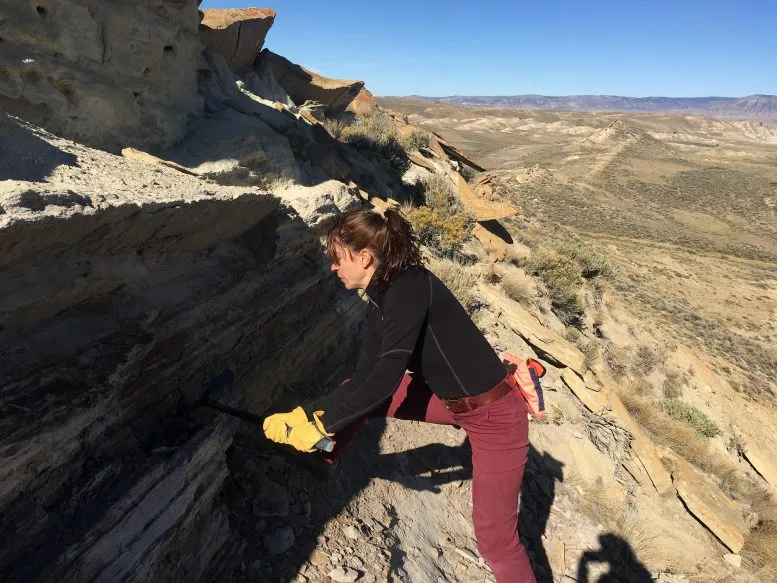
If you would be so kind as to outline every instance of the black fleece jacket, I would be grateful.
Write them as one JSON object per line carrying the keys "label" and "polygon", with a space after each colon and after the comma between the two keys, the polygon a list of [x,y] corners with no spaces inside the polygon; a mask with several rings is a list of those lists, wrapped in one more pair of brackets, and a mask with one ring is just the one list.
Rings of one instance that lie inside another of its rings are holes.
{"label": "black fleece jacket", "polygon": [[335,432],[372,411],[391,397],[407,370],[421,376],[432,391],[442,399],[453,399],[481,394],[496,385],[504,378],[506,371],[500,359],[451,292],[434,274],[423,268],[410,268],[400,275],[384,289],[379,289],[373,280],[365,290],[370,303],[365,326],[365,338],[355,371],[350,380],[325,396],[302,406],[310,418],[312,411],[324,411],[323,424],[328,431]]}

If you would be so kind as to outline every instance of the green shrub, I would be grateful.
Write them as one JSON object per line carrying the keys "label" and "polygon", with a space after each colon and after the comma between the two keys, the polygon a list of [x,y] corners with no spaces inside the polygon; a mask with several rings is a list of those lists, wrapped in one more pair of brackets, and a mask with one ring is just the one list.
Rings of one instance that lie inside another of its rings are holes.
{"label": "green shrub", "polygon": [[691,427],[698,433],[706,437],[714,437],[720,433],[719,427],[704,413],[695,407],[679,399],[666,399],[663,403],[663,410],[671,417],[687,424]]}
{"label": "green shrub", "polygon": [[424,206],[415,209],[408,218],[412,224],[421,242],[446,257],[454,256],[465,240],[469,237],[473,225],[470,217],[463,213],[451,215],[440,209]]}
{"label": "green shrub", "polygon": [[566,325],[580,326],[585,308],[585,304],[581,295],[584,281],[581,275],[580,267],[572,260],[554,250],[541,247],[526,261],[526,268],[533,274],[539,277],[548,290],[550,301],[554,311],[561,321]]}
{"label": "green shrub", "polygon": [[343,132],[347,126],[347,124],[340,120],[330,118],[326,117],[322,122],[322,123],[327,130],[335,139],[340,140]]}

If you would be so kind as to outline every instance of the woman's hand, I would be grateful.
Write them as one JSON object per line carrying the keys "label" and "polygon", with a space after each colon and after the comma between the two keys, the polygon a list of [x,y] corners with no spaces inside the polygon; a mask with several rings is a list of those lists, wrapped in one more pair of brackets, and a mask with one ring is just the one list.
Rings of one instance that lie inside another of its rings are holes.
{"label": "woman's hand", "polygon": [[315,451],[316,444],[322,439],[334,435],[326,432],[321,419],[324,411],[317,411],[313,413],[313,421],[308,420],[306,413],[300,406],[290,412],[274,414],[266,418],[263,423],[263,430],[267,438],[277,443],[290,445],[300,451],[309,453]]}

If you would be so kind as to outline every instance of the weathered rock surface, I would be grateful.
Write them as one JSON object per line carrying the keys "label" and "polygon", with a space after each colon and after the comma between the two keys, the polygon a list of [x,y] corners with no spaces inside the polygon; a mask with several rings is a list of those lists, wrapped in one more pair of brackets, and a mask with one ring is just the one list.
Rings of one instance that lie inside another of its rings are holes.
{"label": "weathered rock surface", "polygon": [[271,74],[286,91],[296,105],[301,105],[310,100],[316,101],[326,105],[330,114],[334,114],[344,111],[360,92],[365,84],[361,81],[334,79],[321,76],[268,50],[264,49],[260,54],[255,65],[256,70],[260,75]]}
{"label": "weathered rock surface", "polygon": [[672,474],[672,479],[679,496],[692,514],[703,524],[733,553],[739,553],[744,544],[744,537],[747,532],[747,528],[744,522],[741,511],[712,481],[697,471],[689,464],[677,456],[672,456],[674,467]]}
{"label": "weathered rock surface", "polygon": [[10,0],[0,5],[0,36],[3,40],[0,55],[0,109],[18,115],[57,134],[95,145],[116,150],[124,146],[151,148],[167,146],[183,137],[188,117],[202,110],[202,101],[197,94],[197,64],[201,51],[196,0],[139,0],[132,2],[104,3],[91,0],[65,0],[35,4],[19,0]]}
{"label": "weathered rock surface", "polygon": [[276,15],[274,10],[266,8],[243,8],[241,9],[206,9],[199,30],[200,36],[204,44],[210,49],[223,55],[231,68],[235,71],[240,71],[252,65],[262,48],[267,34],[273,23]]}
{"label": "weathered rock surface", "polygon": [[363,86],[348,106],[346,111],[350,112],[358,116],[366,116],[374,114],[378,108],[377,103],[371,92],[364,87]]}
{"label": "weathered rock surface", "polygon": [[558,334],[546,328],[529,312],[515,301],[500,294],[488,286],[480,284],[479,290],[494,310],[506,313],[505,323],[535,348],[548,355],[554,360],[570,368],[581,376],[585,373],[584,356],[580,350]]}
{"label": "weathered rock surface", "polygon": [[484,221],[495,220],[515,215],[518,211],[514,206],[504,201],[489,200],[476,195],[472,188],[460,174],[456,172],[451,172],[450,176],[453,186],[465,208],[474,216],[477,221]]}
{"label": "weathered rock surface", "polygon": [[330,287],[324,278],[327,268],[315,230],[306,220],[319,224],[359,200],[343,185],[332,194],[325,182],[321,195],[303,196],[303,191],[266,193],[250,187],[222,186],[165,166],[115,156],[68,142],[4,116],[0,120],[0,133],[13,139],[0,157],[0,170],[7,179],[0,188],[0,359],[0,405],[6,413],[0,422],[0,462],[5,470],[0,490],[0,569],[12,580],[45,579],[64,572],[66,580],[198,580],[232,534],[223,504],[217,496],[227,473],[224,457],[234,427],[203,429],[208,414],[191,415],[179,406],[198,397],[210,378],[229,366],[237,372],[236,383],[222,398],[260,413],[288,383],[308,383],[332,373],[347,356],[349,331],[362,303]]}

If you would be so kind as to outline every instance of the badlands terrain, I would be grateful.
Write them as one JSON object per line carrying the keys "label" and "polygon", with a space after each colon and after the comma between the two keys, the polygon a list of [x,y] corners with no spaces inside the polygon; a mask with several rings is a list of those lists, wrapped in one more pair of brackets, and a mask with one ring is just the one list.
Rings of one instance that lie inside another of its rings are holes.
{"label": "badlands terrain", "polygon": [[768,583],[777,579],[775,376],[777,131],[767,124],[686,116],[472,109],[403,100],[375,100],[362,81],[324,78],[263,47],[276,15],[274,9],[200,10],[195,0],[142,0],[107,5],[93,0],[30,3],[13,0],[0,6],[0,468],[0,581],[389,583],[493,582],[475,544],[471,523],[471,471],[467,438],[460,429],[389,420],[368,420],[330,479],[318,480],[289,451],[265,441],[257,426],[190,406],[225,368],[236,374],[218,398],[261,415],[286,409],[348,377],[358,350],[364,302],[335,285],[320,239],[335,216],[350,209],[400,205],[422,235],[429,267],[448,283],[497,351],[539,358],[546,364],[546,418],[531,422],[531,447],[521,499],[519,529],[540,582]]}

